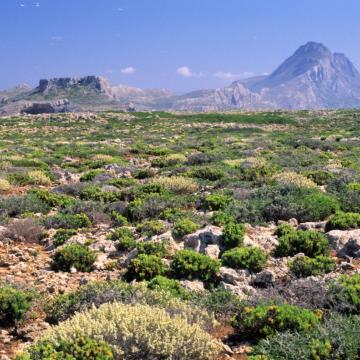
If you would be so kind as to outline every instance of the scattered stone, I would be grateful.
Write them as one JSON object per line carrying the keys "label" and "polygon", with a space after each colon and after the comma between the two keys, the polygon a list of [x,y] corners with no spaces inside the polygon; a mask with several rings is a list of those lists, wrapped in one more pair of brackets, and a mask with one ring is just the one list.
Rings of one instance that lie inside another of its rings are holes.
{"label": "scattered stone", "polygon": [[331,247],[336,251],[339,256],[349,256],[355,258],[360,258],[360,228],[355,230],[345,230],[347,231],[339,230],[332,230],[325,235],[328,237]]}
{"label": "scattered stone", "polygon": [[183,287],[188,291],[201,292],[205,291],[204,283],[202,281],[198,280],[182,280],[180,281]]}

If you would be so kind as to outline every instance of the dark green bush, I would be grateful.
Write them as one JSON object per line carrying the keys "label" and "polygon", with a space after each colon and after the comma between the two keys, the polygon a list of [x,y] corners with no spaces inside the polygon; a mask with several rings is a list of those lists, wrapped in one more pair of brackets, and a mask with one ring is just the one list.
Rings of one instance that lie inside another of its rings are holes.
{"label": "dark green bush", "polygon": [[262,270],[266,265],[267,260],[267,256],[265,252],[261,249],[257,247],[237,247],[224,252],[221,258],[224,265],[232,268],[239,269],[247,269],[253,272],[258,272]]}
{"label": "dark green bush", "polygon": [[287,224],[280,224],[277,228],[275,234],[276,235],[279,237],[292,233],[296,232],[296,230],[293,225]]}
{"label": "dark green bush", "polygon": [[80,178],[80,182],[86,182],[94,180],[95,177],[100,174],[104,173],[104,170],[98,169],[94,170],[92,170],[83,174]]}
{"label": "dark green bush", "polygon": [[27,312],[30,308],[32,303],[33,296],[30,292],[17,289],[11,286],[2,286],[0,289],[0,324],[4,326],[13,325],[22,320]]}
{"label": "dark green bush", "polygon": [[223,231],[221,242],[223,246],[227,249],[231,249],[232,248],[241,246],[243,244],[245,233],[245,227],[243,224],[227,223],[229,224],[225,224]]}
{"label": "dark green bush", "polygon": [[195,279],[199,279],[206,282],[212,282],[216,280],[218,272],[220,268],[220,262],[211,258],[207,256],[196,252],[192,250],[181,250],[176,253],[173,259],[171,266],[172,273],[174,277],[178,278]]}
{"label": "dark green bush", "polygon": [[207,210],[214,211],[223,210],[229,205],[232,200],[233,199],[229,196],[224,194],[219,193],[215,193],[205,197],[203,200],[203,207]]}
{"label": "dark green bush", "polygon": [[116,246],[119,251],[129,251],[135,248],[136,248],[137,243],[135,239],[135,237],[131,229],[124,227],[119,227],[121,228],[114,229],[114,231],[110,233],[109,238],[110,240],[117,241],[117,242]]}
{"label": "dark green bush", "polygon": [[39,213],[46,214],[50,211],[51,207],[46,203],[33,194],[26,194],[28,195],[20,196],[0,197],[0,215],[5,216],[11,217],[15,217],[21,215],[25,213]]}
{"label": "dark green bush", "polygon": [[278,359],[297,360],[301,359],[318,360],[359,360],[360,338],[358,332],[360,325],[360,316],[343,316],[333,313],[326,317],[324,322],[315,327],[313,330],[305,332],[294,332],[290,331],[284,332],[280,332],[269,338],[261,340],[253,348],[252,355],[249,359],[267,360]]}
{"label": "dark green bush", "polygon": [[159,276],[154,277],[153,279],[148,282],[148,288],[149,288],[153,290],[162,290],[171,293],[172,297],[177,297],[183,299],[186,297],[186,292],[184,288],[178,280],[172,279],[159,275]]}
{"label": "dark green bush", "polygon": [[124,226],[128,225],[128,221],[127,221],[126,217],[120,214],[115,211],[112,211],[110,216],[113,222],[114,226]]}
{"label": "dark green bush", "polygon": [[141,254],[131,261],[127,269],[125,276],[126,279],[130,281],[135,279],[139,281],[146,280],[150,280],[159,275],[164,275],[166,271],[166,267],[161,258],[160,258],[155,255],[151,255]]}
{"label": "dark green bush", "polygon": [[161,221],[154,220],[150,220],[142,223],[137,226],[136,230],[140,232],[142,236],[151,237],[156,235],[160,235],[161,233],[165,232],[166,229],[164,223]]}
{"label": "dark green bush", "polygon": [[69,206],[75,203],[75,199],[65,195],[56,194],[46,190],[38,189],[33,189],[29,191],[29,194],[33,194],[34,195],[39,199],[50,206],[51,207],[56,207],[60,206],[62,207]]}
{"label": "dark green bush", "polygon": [[330,218],[326,225],[326,231],[330,231],[335,229],[344,230],[355,229],[360,228],[360,213],[346,213],[338,212]]}
{"label": "dark green bush", "polygon": [[57,229],[61,228],[66,229],[74,229],[85,228],[91,226],[91,222],[87,215],[85,214],[74,214],[76,215],[60,213],[59,214],[49,217],[45,219],[44,224],[47,228],[53,228]]}
{"label": "dark green bush", "polygon": [[336,264],[333,258],[326,256],[321,255],[314,258],[310,258],[306,256],[302,257],[297,257],[288,264],[292,272],[298,277],[318,276],[334,271],[336,268]]}
{"label": "dark green bush", "polygon": [[41,341],[29,347],[23,356],[22,354],[14,359],[18,360],[113,360],[113,355],[111,347],[104,341],[96,340],[86,337],[77,337],[71,342],[62,340],[58,343],[54,343],[49,341]]}
{"label": "dark green bush", "polygon": [[80,194],[80,198],[84,200],[90,200],[108,202],[112,202],[116,201],[120,199],[120,193],[116,192],[111,192],[103,191],[100,186],[92,185],[88,185],[82,190]]}
{"label": "dark green bush", "polygon": [[77,234],[77,231],[73,229],[58,229],[55,234],[53,238],[53,243],[55,247],[61,246],[62,245],[73,236]]}
{"label": "dark green bush", "polygon": [[275,250],[275,255],[280,257],[283,256],[293,256],[299,253],[303,253],[307,256],[312,257],[320,255],[327,255],[329,251],[329,244],[327,239],[325,235],[317,231],[299,230],[285,234],[279,238],[279,243]]}
{"label": "dark green bush", "polygon": [[169,253],[169,245],[168,241],[164,240],[162,241],[142,241],[138,243],[138,248],[139,254],[154,255],[155,255],[160,258],[168,257]]}
{"label": "dark green bush", "polygon": [[235,218],[234,215],[228,212],[220,211],[218,211],[212,216],[211,221],[214,225],[219,226],[224,226],[229,223],[233,223],[235,222]]}
{"label": "dark green bush", "polygon": [[282,305],[260,305],[253,307],[246,306],[237,314],[232,323],[238,334],[244,338],[253,339],[257,339],[273,335],[277,332],[291,331],[308,332],[314,329],[320,322],[322,316],[322,312],[315,312],[295,306],[286,304]]}
{"label": "dark green bush", "polygon": [[68,244],[61,248],[56,251],[53,257],[53,260],[51,264],[52,268],[56,271],[69,271],[73,266],[77,271],[86,272],[90,272],[94,263],[96,259],[96,256],[94,252],[86,246],[78,244]]}
{"label": "dark green bush", "polygon": [[305,176],[313,181],[318,185],[322,186],[328,184],[328,182],[335,176],[330,172],[322,170],[307,170],[309,171],[305,171],[304,174]]}
{"label": "dark green bush", "polygon": [[178,221],[174,224],[172,231],[173,235],[177,238],[181,238],[188,234],[195,232],[199,227],[196,223],[189,219],[185,218]]}
{"label": "dark green bush", "polygon": [[225,177],[225,175],[226,175],[224,171],[218,168],[212,167],[202,167],[192,171],[191,175],[196,178],[199,178],[205,180],[214,181],[219,180]]}

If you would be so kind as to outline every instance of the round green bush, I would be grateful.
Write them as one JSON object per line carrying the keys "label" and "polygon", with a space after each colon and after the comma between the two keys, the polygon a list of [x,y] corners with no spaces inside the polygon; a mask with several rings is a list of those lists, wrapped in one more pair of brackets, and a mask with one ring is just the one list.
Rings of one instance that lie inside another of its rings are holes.
{"label": "round green bush", "polygon": [[85,214],[74,214],[76,215],[60,213],[56,215],[45,219],[44,223],[47,228],[53,228],[57,229],[61,228],[66,229],[74,229],[85,228],[91,226],[91,222],[87,215]]}
{"label": "round green bush", "polygon": [[19,290],[11,286],[0,287],[0,324],[5,325],[13,325],[17,322],[23,319],[26,313],[30,309],[32,302],[33,296],[30,292],[26,291]]}
{"label": "round green bush", "polygon": [[325,235],[316,231],[300,230],[287,233],[279,238],[279,243],[275,250],[275,255],[279,257],[286,256],[293,256],[299,253],[303,253],[307,256],[312,257],[322,255],[327,255],[329,251],[329,244],[327,239]]}
{"label": "round green bush", "polygon": [[360,228],[360,213],[348,213],[338,212],[330,218],[326,225],[326,231],[330,231],[335,229],[344,230],[355,229]]}
{"label": "round green bush", "polygon": [[23,355],[16,357],[16,360],[110,360],[114,359],[111,347],[104,341],[92,339],[88,337],[81,337],[77,336],[73,341],[62,340],[57,343],[49,341],[40,341],[34,345],[30,346]]}
{"label": "round green bush", "polygon": [[141,254],[131,261],[128,267],[126,272],[125,277],[129,282],[135,279],[139,281],[146,280],[150,280],[156,276],[165,274],[167,269],[161,258],[154,255]]}
{"label": "round green bush", "polygon": [[136,248],[137,243],[135,239],[135,237],[131,229],[125,227],[122,227],[114,229],[114,231],[110,233],[109,238],[109,239],[117,242],[116,246],[119,251],[129,251],[135,248]]}
{"label": "round green bush", "polygon": [[220,267],[220,262],[211,258],[208,256],[195,252],[196,251],[185,249],[187,250],[181,250],[176,253],[171,264],[171,268],[173,276],[177,278],[195,279],[199,279],[206,282],[212,282],[216,280]]}
{"label": "round green bush", "polygon": [[174,279],[170,279],[164,276],[159,275],[159,276],[154,277],[153,279],[148,282],[148,288],[154,290],[162,290],[170,293],[172,296],[184,299],[186,295],[186,292],[184,288],[179,281]]}
{"label": "round green bush", "polygon": [[326,256],[321,255],[314,258],[310,258],[306,256],[298,257],[289,263],[289,266],[294,275],[300,278],[303,277],[313,276],[317,276],[325,274],[334,271],[336,268],[336,264],[333,258]]}
{"label": "round green bush", "polygon": [[230,249],[236,247],[242,246],[244,240],[245,232],[245,226],[242,224],[229,223],[224,226],[223,233],[221,241],[221,243],[226,249]]}
{"label": "round green bush", "polygon": [[75,268],[77,271],[86,272],[90,272],[94,263],[96,259],[96,254],[92,250],[87,247],[83,245],[77,244],[68,244],[57,250],[53,256],[53,260],[51,264],[52,268],[56,271],[70,271],[71,268]]}
{"label": "round green bush", "polygon": [[168,256],[169,254],[169,245],[168,241],[164,240],[162,241],[141,241],[141,242],[137,244],[139,254],[154,255],[160,258],[164,258]]}
{"label": "round green bush", "polygon": [[156,235],[160,235],[161,233],[165,232],[165,226],[163,222],[162,221],[154,220],[150,220],[142,223],[137,226],[136,230],[140,232],[142,236],[151,237]]}
{"label": "round green bush", "polygon": [[55,247],[61,246],[62,245],[73,236],[77,234],[77,231],[73,229],[58,229],[55,234],[53,238],[53,243]]}
{"label": "round green bush", "polygon": [[265,252],[261,249],[257,247],[243,247],[245,248],[237,247],[224,252],[221,257],[223,265],[236,269],[247,269],[253,272],[258,272],[265,268],[267,260],[267,256]]}
{"label": "round green bush", "polygon": [[316,312],[292,305],[285,304],[281,305],[260,305],[253,307],[243,307],[241,311],[237,314],[232,323],[237,332],[241,337],[251,339],[257,339],[273,335],[277,332],[291,331],[306,332],[310,331],[316,327],[320,322],[322,316],[322,312]]}
{"label": "round green bush", "polygon": [[174,224],[172,231],[173,235],[177,238],[181,238],[188,234],[195,232],[198,228],[198,225],[191,220],[189,219],[181,219]]}
{"label": "round green bush", "polygon": [[224,210],[230,203],[232,199],[230,196],[223,194],[219,193],[215,193],[207,196],[203,199],[203,207],[207,210],[213,211]]}

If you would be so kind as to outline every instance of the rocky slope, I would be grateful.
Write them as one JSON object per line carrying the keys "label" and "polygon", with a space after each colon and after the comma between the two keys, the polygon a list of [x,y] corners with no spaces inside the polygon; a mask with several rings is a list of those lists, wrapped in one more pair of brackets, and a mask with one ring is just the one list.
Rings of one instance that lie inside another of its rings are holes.
{"label": "rocky slope", "polygon": [[263,76],[236,81],[229,86],[221,89],[194,92],[184,95],[175,101],[173,108],[179,110],[207,110],[254,109],[308,109],[331,108],[351,108],[360,106],[360,74],[351,62],[344,54],[334,53],[320,43],[310,42],[300,47],[291,57],[286,60],[269,76]]}

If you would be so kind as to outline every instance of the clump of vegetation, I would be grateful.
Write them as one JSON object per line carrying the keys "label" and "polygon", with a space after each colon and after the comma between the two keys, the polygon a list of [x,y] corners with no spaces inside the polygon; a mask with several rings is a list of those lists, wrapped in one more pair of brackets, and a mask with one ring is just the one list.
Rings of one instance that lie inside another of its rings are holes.
{"label": "clump of vegetation", "polygon": [[222,244],[226,249],[230,249],[236,247],[242,246],[244,240],[245,232],[245,226],[242,224],[238,224],[230,222],[231,223],[225,224],[223,231],[222,240],[221,239]]}
{"label": "clump of vegetation", "polygon": [[90,249],[86,246],[78,244],[68,244],[59,249],[55,252],[51,266],[56,271],[65,271],[69,272],[74,267],[77,271],[86,272],[90,272],[96,259],[96,254]]}
{"label": "clump of vegetation", "polygon": [[142,223],[138,225],[136,229],[141,233],[141,235],[148,237],[153,237],[151,236],[159,235],[165,231],[166,229],[164,223],[160,221],[156,220],[150,220]]}
{"label": "clump of vegetation", "polygon": [[53,238],[53,243],[55,247],[58,247],[62,245],[73,236],[77,234],[77,231],[73,229],[58,229],[55,234]]}
{"label": "clump of vegetation", "polygon": [[170,279],[164,276],[159,275],[159,276],[154,277],[153,279],[148,282],[148,288],[154,290],[160,290],[168,292],[173,296],[178,298],[183,299],[186,297],[186,292],[184,288],[179,281],[174,279]]}
{"label": "clump of vegetation", "polygon": [[211,258],[207,256],[196,252],[192,250],[181,250],[176,253],[171,264],[171,270],[174,277],[178,278],[195,279],[199,279],[210,283],[216,281],[217,276],[220,266],[220,262]]}
{"label": "clump of vegetation", "polygon": [[15,360],[39,360],[50,359],[83,360],[114,360],[113,352],[109,344],[104,341],[99,340],[95,340],[90,337],[85,337],[79,336],[74,339],[62,340],[55,342],[47,340],[38,342],[28,348],[24,354],[16,357]]}
{"label": "clump of vegetation", "polygon": [[61,228],[66,229],[74,229],[85,228],[91,226],[91,222],[89,218],[86,214],[74,214],[76,215],[60,213],[59,214],[49,217],[45,219],[44,224],[47,228],[53,228],[57,229]]}
{"label": "clump of vegetation", "polygon": [[214,211],[223,210],[229,205],[232,199],[230,196],[220,193],[215,193],[205,197],[203,200],[203,205],[206,210]]}
{"label": "clump of vegetation", "polygon": [[265,252],[261,249],[257,247],[237,247],[224,252],[221,258],[224,265],[232,268],[239,269],[247,269],[253,272],[258,272],[262,270],[266,265],[267,260],[267,256]]}
{"label": "clump of vegetation", "polygon": [[291,331],[306,332],[313,330],[320,322],[322,316],[322,312],[315,312],[295,306],[286,304],[282,305],[260,305],[253,307],[245,306],[236,316],[233,321],[233,325],[237,331],[239,335],[250,339],[255,338],[261,338],[273,335],[277,332]]}
{"label": "clump of vegetation", "polygon": [[22,320],[23,320],[26,314],[31,307],[33,298],[33,294],[31,292],[18,289],[11,286],[0,286],[0,324],[4,326],[13,325]]}
{"label": "clump of vegetation", "polygon": [[314,258],[310,258],[306,256],[299,256],[289,263],[289,266],[294,275],[300,278],[300,277],[317,276],[325,274],[334,271],[336,268],[336,264],[333,258],[327,256],[319,255]]}
{"label": "clump of vegetation", "polygon": [[185,218],[176,222],[173,227],[172,231],[173,235],[177,238],[181,238],[188,234],[190,234],[194,232],[199,228],[198,224],[187,218]]}
{"label": "clump of vegetation", "polygon": [[335,229],[344,230],[355,229],[360,228],[360,213],[347,213],[339,212],[332,216],[329,220],[326,225],[326,231],[330,231]]}
{"label": "clump of vegetation", "polygon": [[307,256],[312,257],[322,255],[327,255],[329,250],[329,244],[327,238],[321,233],[316,231],[308,230],[294,230],[282,235],[279,239],[279,243],[275,250],[275,256],[293,256],[299,253],[303,253]]}
{"label": "clump of vegetation", "polygon": [[193,180],[185,177],[177,176],[168,177],[162,176],[163,177],[158,177],[153,179],[152,182],[160,185],[166,189],[176,194],[181,195],[189,194],[193,193],[197,191],[198,187],[197,183]]}
{"label": "clump of vegetation", "polygon": [[155,255],[141,254],[131,261],[128,267],[125,275],[126,279],[130,281],[135,279],[140,281],[145,280],[150,280],[155,277],[159,275],[164,275],[167,269],[161,258]]}
{"label": "clump of vegetation", "polygon": [[153,241],[142,241],[137,244],[139,254],[154,255],[160,258],[164,258],[168,256],[169,252],[169,245],[168,241],[164,240],[160,241],[151,240]]}

